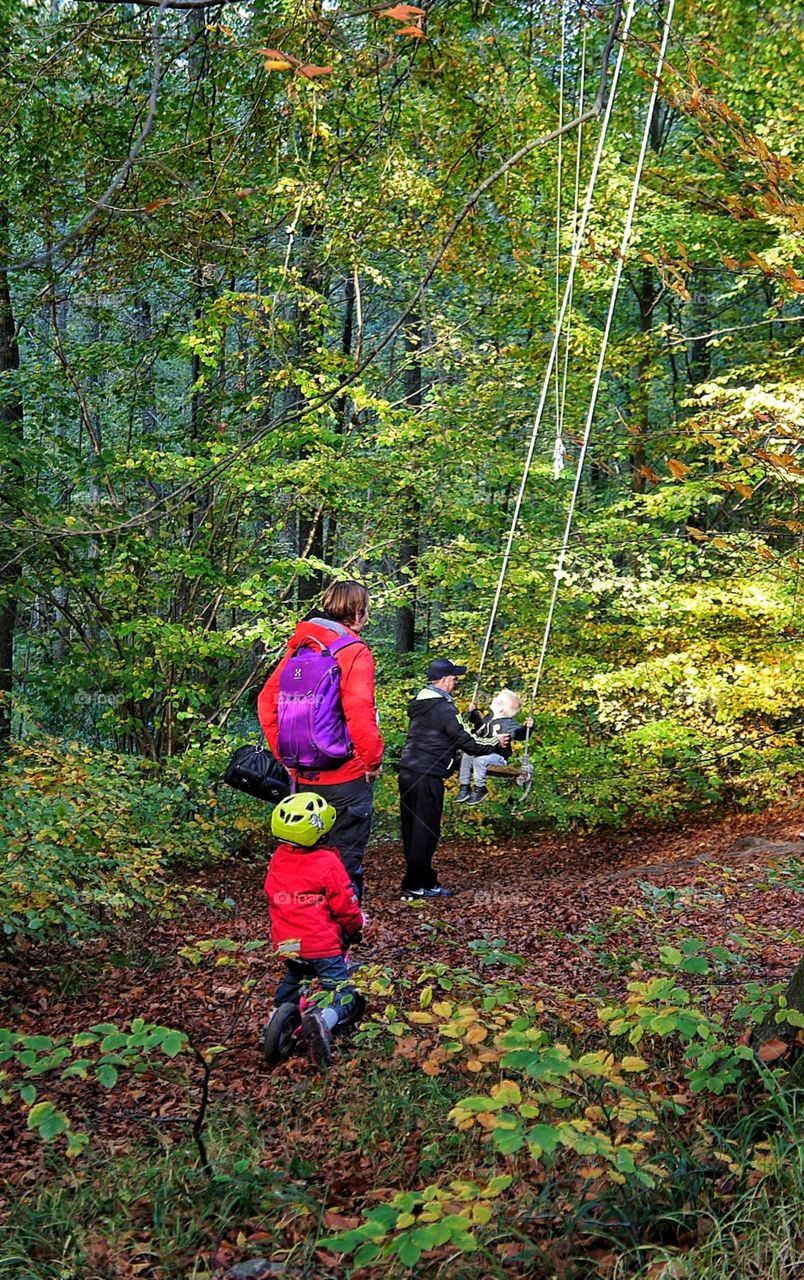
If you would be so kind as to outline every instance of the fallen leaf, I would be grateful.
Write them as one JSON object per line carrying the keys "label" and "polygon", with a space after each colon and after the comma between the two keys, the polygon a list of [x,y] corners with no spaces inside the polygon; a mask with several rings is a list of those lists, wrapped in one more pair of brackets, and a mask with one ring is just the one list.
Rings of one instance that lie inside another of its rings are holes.
{"label": "fallen leaf", "polygon": [[327,1210],[323,1216],[323,1224],[330,1230],[340,1231],[353,1229],[359,1225],[360,1218],[346,1216],[335,1210]]}
{"label": "fallen leaf", "polygon": [[767,1063],[775,1061],[785,1055],[788,1051],[789,1047],[788,1043],[778,1039],[771,1039],[762,1044],[757,1051],[757,1057],[762,1061]]}

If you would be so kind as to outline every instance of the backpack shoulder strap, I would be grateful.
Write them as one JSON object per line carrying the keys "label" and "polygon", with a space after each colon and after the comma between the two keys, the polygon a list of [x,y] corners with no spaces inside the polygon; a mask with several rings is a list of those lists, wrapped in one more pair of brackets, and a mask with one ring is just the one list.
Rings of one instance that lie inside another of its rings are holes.
{"label": "backpack shoulder strap", "polygon": [[365,645],[364,641],[357,636],[346,634],[335,635],[332,641],[326,642],[314,636],[307,636],[294,645],[292,641],[288,642],[287,652],[288,656],[293,656],[304,648],[317,647],[322,654],[327,653],[334,656],[338,651],[355,644]]}
{"label": "backpack shoulder strap", "polygon": [[327,646],[328,651],[333,655],[347,647],[356,644],[363,645],[366,643],[356,636],[344,634],[338,637]]}

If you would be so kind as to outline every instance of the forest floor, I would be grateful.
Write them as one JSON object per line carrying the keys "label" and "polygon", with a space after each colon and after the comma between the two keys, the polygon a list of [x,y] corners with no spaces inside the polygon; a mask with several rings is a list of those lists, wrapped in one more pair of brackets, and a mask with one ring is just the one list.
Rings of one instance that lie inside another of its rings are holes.
{"label": "forest floor", "polygon": [[[193,953],[200,939],[229,939],[239,944],[269,937],[262,887],[266,857],[253,853],[190,876],[218,905],[188,901],[171,920],[138,921],[77,948],[22,949],[2,963],[3,1023],[29,1034],[68,1035],[101,1023],[127,1024],[135,1017],[186,1032],[196,1047],[227,1046],[211,1077],[210,1151],[214,1161],[237,1155],[237,1131],[261,1169],[297,1188],[296,1207],[270,1219],[263,1202],[233,1201],[227,1212],[198,1211],[197,1230],[180,1229],[173,1253],[156,1230],[153,1187],[130,1171],[118,1176],[125,1231],[110,1202],[79,1230],[82,1260],[77,1270],[60,1270],[74,1246],[52,1244],[55,1228],[23,1256],[41,1260],[1,1274],[28,1277],[214,1277],[255,1254],[272,1259],[273,1275],[320,1277],[348,1273],[333,1255],[315,1249],[315,1235],[353,1223],[368,1202],[474,1166],[468,1136],[433,1133],[433,1107],[444,1113],[475,1080],[477,1062],[422,1076],[421,1067],[433,1048],[426,1031],[362,1045],[344,1041],[334,1067],[324,1080],[300,1057],[270,1070],[260,1055],[260,1034],[282,966],[268,951]],[[579,1024],[596,1021],[589,996],[621,997],[635,971],[681,928],[716,945],[745,941],[748,970],[740,975],[767,984],[786,980],[801,957],[801,878],[788,872],[804,859],[804,811],[800,803],[666,831],[580,837],[534,834],[480,846],[467,839],[443,844],[436,859],[441,880],[457,890],[452,899],[412,904],[400,902],[401,847],[393,841],[373,845],[368,853],[366,907],[371,917],[359,960],[387,967],[417,1000],[422,967],[436,963],[490,977],[500,948],[523,957],[514,981],[550,1009],[557,991],[572,1004]],[[101,1168],[147,1147],[151,1163],[182,1145],[188,1162],[187,1117],[197,1104],[197,1088],[167,1072],[127,1078],[107,1093],[93,1080],[65,1082],[50,1093],[92,1132],[91,1155],[69,1164],[26,1129],[20,1109],[9,1105],[0,1118],[0,1180],[25,1209],[18,1231],[36,1232],[43,1210],[43,1189],[64,1204],[98,1182]],[[388,1072],[397,1073],[396,1104],[370,1098]],[[538,1274],[517,1269],[511,1256],[504,1274]],[[719,996],[726,1006],[733,997],[726,981]],[[468,1269],[431,1274],[475,1275]],[[5,1222],[18,1221],[7,1207]]]}

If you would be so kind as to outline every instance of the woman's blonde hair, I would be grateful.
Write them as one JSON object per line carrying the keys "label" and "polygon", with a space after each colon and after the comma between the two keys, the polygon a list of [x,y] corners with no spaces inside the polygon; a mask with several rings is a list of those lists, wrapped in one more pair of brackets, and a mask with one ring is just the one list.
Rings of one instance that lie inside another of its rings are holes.
{"label": "woman's blonde hair", "polygon": [[365,586],[354,580],[334,582],[324,593],[322,599],[323,608],[332,619],[347,625],[356,621],[359,616],[367,611],[369,603],[369,593]]}

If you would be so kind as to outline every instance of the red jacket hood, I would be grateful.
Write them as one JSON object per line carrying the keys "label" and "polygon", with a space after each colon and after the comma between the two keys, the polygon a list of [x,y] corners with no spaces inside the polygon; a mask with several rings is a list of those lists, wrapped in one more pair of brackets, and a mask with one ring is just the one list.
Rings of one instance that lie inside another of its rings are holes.
{"label": "red jacket hood", "polygon": [[[291,638],[288,643],[289,647],[294,647],[303,642],[306,638],[312,637],[328,643],[333,637],[345,633],[360,643],[364,643],[357,634],[343,624],[329,623],[323,619],[321,621],[303,620],[298,622]],[[342,627],[342,632],[336,628]]]}

